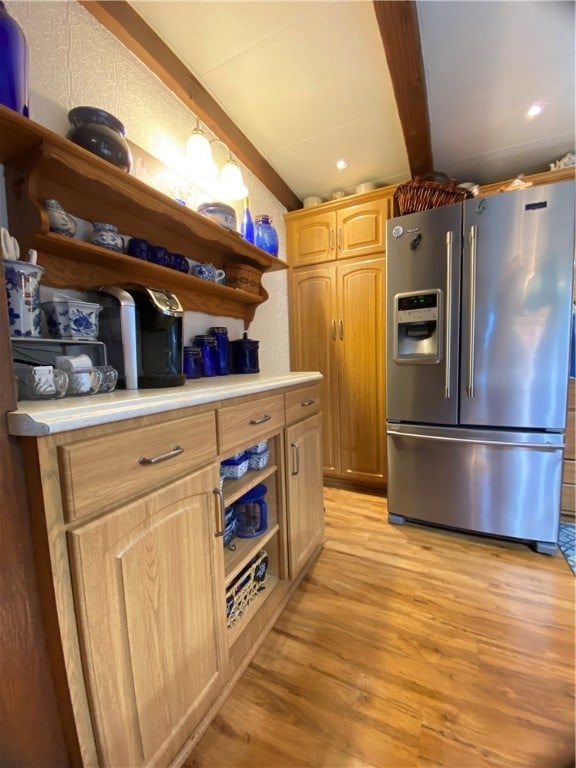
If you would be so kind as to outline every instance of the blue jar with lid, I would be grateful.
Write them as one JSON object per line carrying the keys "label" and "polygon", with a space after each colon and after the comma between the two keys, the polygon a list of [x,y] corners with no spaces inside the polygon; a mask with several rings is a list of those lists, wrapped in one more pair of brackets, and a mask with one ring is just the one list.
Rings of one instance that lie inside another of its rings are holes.
{"label": "blue jar with lid", "polygon": [[228,375],[230,372],[229,357],[229,346],[228,331],[226,327],[211,327],[208,332],[215,338],[217,347],[216,375]]}
{"label": "blue jar with lid", "polygon": [[277,257],[279,245],[277,233],[271,222],[270,216],[265,214],[256,215],[254,233],[254,244],[271,255]]}
{"label": "blue jar with lid", "polygon": [[212,377],[217,375],[217,343],[214,336],[208,334],[206,335],[196,335],[194,338],[194,346],[200,350],[202,362],[202,375],[206,377]]}
{"label": "blue jar with lid", "polygon": [[187,379],[195,379],[202,376],[202,352],[198,347],[192,346],[185,346],[183,352],[183,371]]}

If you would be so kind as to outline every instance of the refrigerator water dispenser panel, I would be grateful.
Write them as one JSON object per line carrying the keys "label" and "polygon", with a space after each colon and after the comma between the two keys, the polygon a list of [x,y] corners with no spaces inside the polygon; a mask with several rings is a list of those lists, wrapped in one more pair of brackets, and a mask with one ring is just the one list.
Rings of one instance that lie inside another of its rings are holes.
{"label": "refrigerator water dispenser panel", "polygon": [[443,295],[440,289],[396,294],[394,298],[394,362],[402,364],[437,364],[442,358],[442,316]]}

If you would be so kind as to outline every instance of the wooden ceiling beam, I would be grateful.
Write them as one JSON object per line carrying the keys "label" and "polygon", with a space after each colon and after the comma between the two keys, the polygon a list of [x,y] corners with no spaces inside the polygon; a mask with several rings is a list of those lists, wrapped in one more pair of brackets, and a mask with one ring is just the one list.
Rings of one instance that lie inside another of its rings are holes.
{"label": "wooden ceiling beam", "polygon": [[130,5],[122,0],[79,0],[80,4],[88,11],[155,74],[200,120],[213,133],[226,144],[229,149],[268,189],[289,211],[301,208],[302,202],[239,129],[202,85],[154,31]]}
{"label": "wooden ceiling beam", "polygon": [[425,76],[416,6],[415,0],[374,0],[373,3],[389,69],[405,142],[412,177],[425,175],[433,170],[433,163]]}

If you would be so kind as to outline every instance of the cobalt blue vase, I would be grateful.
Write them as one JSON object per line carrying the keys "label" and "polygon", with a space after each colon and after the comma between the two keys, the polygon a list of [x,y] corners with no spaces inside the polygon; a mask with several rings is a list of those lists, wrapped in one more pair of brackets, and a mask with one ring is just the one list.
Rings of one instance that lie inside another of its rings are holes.
{"label": "cobalt blue vase", "polygon": [[0,2],[0,103],[29,118],[28,93],[28,73],[29,55],[27,43],[23,32],[17,22],[10,16],[6,10],[4,2]]}

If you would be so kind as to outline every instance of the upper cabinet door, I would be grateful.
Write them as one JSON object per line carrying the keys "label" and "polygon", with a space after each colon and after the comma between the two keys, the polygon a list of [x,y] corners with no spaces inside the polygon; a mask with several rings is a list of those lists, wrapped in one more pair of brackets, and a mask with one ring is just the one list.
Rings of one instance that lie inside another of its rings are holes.
{"label": "upper cabinet door", "polygon": [[385,254],[386,236],[386,223],[390,213],[391,197],[340,209],[337,213],[337,259],[359,256],[364,256],[376,254]]}
{"label": "upper cabinet door", "polygon": [[334,211],[319,213],[314,213],[309,216],[303,216],[286,222],[287,244],[290,265],[294,267],[304,266],[329,261],[336,260],[336,215]]}

